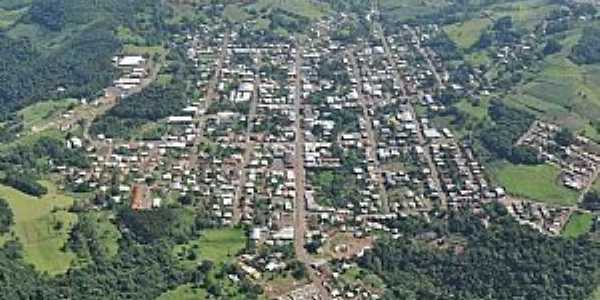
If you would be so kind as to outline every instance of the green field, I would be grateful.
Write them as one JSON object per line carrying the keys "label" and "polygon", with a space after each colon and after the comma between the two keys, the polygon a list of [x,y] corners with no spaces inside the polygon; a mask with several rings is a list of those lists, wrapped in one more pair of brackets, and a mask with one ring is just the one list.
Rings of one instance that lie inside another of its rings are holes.
{"label": "green field", "polygon": [[17,115],[23,118],[24,126],[26,129],[40,128],[57,118],[78,102],[74,99],[64,99],[62,100],[54,100],[41,102],[28,106],[17,113]]}
{"label": "green field", "polygon": [[590,231],[593,223],[593,218],[594,218],[593,214],[589,213],[584,213],[574,212],[570,217],[567,223],[563,229],[561,234],[566,237],[575,238]]}
{"label": "green field", "polygon": [[506,188],[507,192],[513,196],[520,197],[551,204],[569,206],[576,204],[578,193],[561,185],[558,178],[560,171],[557,167],[547,164],[531,166],[525,165],[516,165],[504,163],[499,166],[492,167],[492,171],[493,175],[500,185]]}
{"label": "green field", "polygon": [[64,273],[76,256],[72,253],[61,250],[68,238],[68,232],[77,219],[76,215],[65,211],[73,203],[73,199],[57,191],[55,186],[48,182],[42,182],[48,189],[48,194],[40,198],[33,197],[6,186],[0,185],[0,195],[7,200],[15,216],[15,224],[12,229],[15,235],[24,246],[24,258],[26,262],[33,264],[38,271],[46,271],[50,274]]}
{"label": "green field", "polygon": [[491,24],[491,20],[486,18],[477,18],[479,19],[474,19],[461,23],[449,25],[444,27],[444,30],[453,41],[460,47],[466,49],[472,47],[479,39],[484,29],[485,29]]}
{"label": "green field", "polygon": [[207,293],[202,289],[198,289],[193,287],[189,284],[180,286],[173,290],[167,292],[163,294],[155,300],[194,300],[207,299]]}
{"label": "green field", "polygon": [[274,0],[258,0],[253,6],[258,10],[262,10],[270,8],[277,8],[285,11],[290,13],[306,17],[312,19],[317,19],[321,18],[325,16],[329,13],[329,8],[326,4],[308,0],[288,0],[284,1]]}
{"label": "green field", "polygon": [[391,16],[399,21],[403,21],[411,19],[417,16],[430,14],[438,12],[440,8],[449,5],[450,1],[446,0],[382,0],[379,5],[380,9],[383,13]]}
{"label": "green field", "polygon": [[183,245],[177,245],[174,250],[175,254],[188,251],[194,251],[197,257],[193,260],[184,260],[186,266],[194,267],[195,265],[203,260],[210,260],[216,265],[220,265],[231,261],[237,253],[245,247],[246,243],[246,237],[244,231],[239,228],[224,228],[222,229],[215,229],[203,231],[201,237],[195,240],[193,240]]}

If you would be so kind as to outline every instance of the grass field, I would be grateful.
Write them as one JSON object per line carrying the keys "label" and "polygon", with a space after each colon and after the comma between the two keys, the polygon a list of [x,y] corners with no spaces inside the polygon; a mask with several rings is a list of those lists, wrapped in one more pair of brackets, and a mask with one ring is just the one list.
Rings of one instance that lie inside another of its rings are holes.
{"label": "grass field", "polygon": [[201,289],[194,288],[191,284],[186,284],[188,285],[183,285],[173,290],[167,292],[163,294],[155,300],[194,300],[207,299],[208,296],[205,290]]}
{"label": "grass field", "polygon": [[288,0],[284,1],[274,0],[258,0],[253,6],[258,10],[262,10],[270,8],[278,8],[287,12],[298,15],[306,17],[312,19],[316,19],[321,18],[325,16],[329,13],[329,5],[322,3],[315,3],[314,1],[306,0]]}
{"label": "grass field", "polygon": [[486,18],[477,18],[479,19],[474,19],[461,23],[454,24],[444,27],[444,30],[453,41],[460,47],[465,49],[469,48],[475,44],[479,39],[484,29],[488,27],[491,23],[491,20]]}
{"label": "grass field", "polygon": [[69,230],[76,221],[77,216],[64,210],[72,204],[73,199],[58,192],[53,184],[46,182],[42,182],[48,189],[48,194],[40,198],[31,197],[7,186],[0,185],[0,195],[7,200],[15,216],[15,224],[12,230],[24,247],[24,258],[26,262],[33,264],[38,271],[46,271],[50,274],[58,274],[66,271],[76,256],[72,253],[61,250],[67,239]]}
{"label": "grass field", "polygon": [[210,260],[216,265],[220,265],[231,261],[236,254],[246,246],[246,237],[244,231],[238,228],[223,228],[221,229],[216,229],[203,231],[200,238],[189,242],[183,245],[179,245],[175,247],[174,252],[176,254],[181,252],[192,251],[196,253],[196,259],[192,260],[185,259],[183,262],[185,266],[195,267],[195,265],[203,260]]}
{"label": "grass field", "polygon": [[578,193],[561,185],[558,178],[560,171],[557,167],[547,164],[531,166],[525,165],[516,165],[504,163],[499,166],[492,167],[492,174],[501,186],[505,187],[508,193],[514,196],[521,197],[537,201],[551,204],[568,206],[576,204]]}
{"label": "grass field", "polygon": [[17,113],[23,120],[25,129],[31,129],[35,127],[42,127],[52,120],[56,118],[78,102],[74,99],[64,99],[62,100],[54,100],[41,102],[28,106]]}
{"label": "grass field", "polygon": [[570,217],[567,223],[563,229],[561,234],[565,237],[575,238],[590,231],[593,223],[593,218],[594,218],[593,214],[589,213],[582,213],[574,212]]}

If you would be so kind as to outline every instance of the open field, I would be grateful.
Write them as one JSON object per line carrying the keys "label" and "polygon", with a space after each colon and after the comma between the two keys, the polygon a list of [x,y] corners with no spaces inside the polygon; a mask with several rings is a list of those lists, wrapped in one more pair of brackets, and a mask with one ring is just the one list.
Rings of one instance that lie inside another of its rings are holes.
{"label": "open field", "polygon": [[220,265],[228,262],[241,250],[246,246],[246,239],[245,234],[242,229],[236,228],[224,228],[220,229],[214,229],[203,231],[202,235],[199,239],[191,241],[183,245],[177,245],[174,250],[175,254],[183,252],[184,253],[194,252],[197,258],[191,260],[184,258],[184,265],[194,267],[195,265],[203,260],[210,260],[216,265]]}
{"label": "open field", "polygon": [[201,289],[194,288],[191,284],[188,284],[177,287],[176,289],[167,292],[163,294],[155,300],[194,300],[205,299],[208,297],[206,291]]}
{"label": "open field", "polygon": [[74,99],[64,99],[62,100],[55,100],[40,102],[29,106],[19,111],[17,115],[23,118],[24,126],[27,130],[34,130],[46,125],[53,120],[57,118],[78,102]]}
{"label": "open field", "polygon": [[460,47],[466,49],[472,47],[479,39],[484,29],[486,28],[491,24],[491,20],[486,18],[477,18],[479,19],[474,19],[461,23],[454,24],[444,27],[444,30],[453,41]]}
{"label": "open field", "polygon": [[547,164],[531,166],[525,165],[516,165],[504,163],[499,166],[495,166],[492,170],[493,175],[500,185],[504,186],[509,194],[516,196],[550,204],[570,206],[576,204],[578,193],[561,185],[558,178],[560,171],[557,167]]}
{"label": "open field", "polygon": [[260,11],[261,10],[277,8],[285,11],[290,13],[306,17],[312,19],[317,19],[323,17],[329,13],[329,6],[322,3],[318,4],[313,1],[307,0],[288,0],[284,1],[272,0],[258,0],[254,5],[255,8]]}
{"label": "open field", "polygon": [[73,198],[59,193],[54,185],[48,182],[42,182],[48,189],[48,194],[40,198],[33,197],[6,186],[0,184],[0,195],[7,200],[15,216],[15,224],[12,230],[24,247],[24,258],[26,262],[33,264],[38,271],[46,271],[50,274],[58,274],[66,271],[76,256],[72,253],[60,250],[68,238],[68,232],[77,219],[76,215],[65,211],[73,202]]}
{"label": "open field", "polygon": [[563,229],[561,235],[565,237],[575,238],[590,231],[593,221],[594,216],[590,213],[584,213],[574,212],[570,217],[567,223]]}
{"label": "open field", "polygon": [[511,16],[516,26],[532,29],[538,24],[548,15],[548,13],[559,6],[555,4],[551,4],[548,0],[529,0],[525,1],[518,1],[493,5],[488,8],[495,19],[505,16]]}

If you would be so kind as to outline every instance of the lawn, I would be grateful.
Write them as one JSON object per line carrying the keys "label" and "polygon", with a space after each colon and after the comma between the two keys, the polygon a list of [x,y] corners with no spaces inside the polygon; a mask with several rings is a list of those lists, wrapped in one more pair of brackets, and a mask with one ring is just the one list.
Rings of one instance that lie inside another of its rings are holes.
{"label": "lawn", "polygon": [[541,202],[558,205],[569,206],[576,204],[578,193],[565,187],[560,183],[558,178],[560,171],[557,167],[547,164],[536,165],[532,166],[528,165],[515,165],[507,163],[492,167],[492,172],[498,183],[506,189],[508,193],[514,196],[521,197]]}
{"label": "lawn", "polygon": [[486,18],[479,18],[475,19],[472,19],[462,23],[453,24],[448,26],[444,26],[444,30],[448,35],[456,44],[462,48],[467,49],[473,46],[479,39],[484,29],[485,29],[491,24],[491,20]]}
{"label": "lawn", "polygon": [[12,230],[24,247],[24,258],[26,262],[33,264],[38,271],[46,271],[50,274],[60,274],[66,271],[76,256],[72,253],[61,250],[68,238],[68,232],[77,219],[76,215],[65,211],[73,202],[73,198],[60,193],[51,182],[42,182],[48,189],[48,194],[40,198],[33,197],[6,186],[0,184],[0,195],[7,200],[15,216],[15,224]]}
{"label": "lawn", "polygon": [[593,214],[589,213],[582,213],[576,212],[571,214],[570,218],[565,226],[562,231],[562,236],[571,238],[575,238],[590,231],[593,223],[593,218],[594,218]]}
{"label": "lawn", "polygon": [[246,246],[246,239],[245,232],[239,228],[223,228],[219,229],[214,229],[203,231],[200,238],[191,241],[185,244],[176,246],[174,250],[174,254],[183,253],[189,253],[189,251],[195,252],[195,259],[182,258],[182,263],[186,266],[193,267],[203,260],[210,260],[216,265],[220,265],[232,261],[236,254]]}

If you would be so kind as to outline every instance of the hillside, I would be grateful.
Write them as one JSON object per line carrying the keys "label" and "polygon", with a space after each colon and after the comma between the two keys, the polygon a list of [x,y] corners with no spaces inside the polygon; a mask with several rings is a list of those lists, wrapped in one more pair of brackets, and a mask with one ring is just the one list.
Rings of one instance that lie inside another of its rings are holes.
{"label": "hillside", "polygon": [[78,98],[92,97],[111,82],[117,71],[112,67],[111,59],[126,43],[138,46],[150,46],[160,44],[161,38],[161,2],[156,0],[133,1],[51,0],[13,0],[0,2],[0,59],[3,63],[0,67],[0,78],[3,83],[0,87],[0,103],[4,109],[0,114],[0,118],[5,119],[16,110],[34,102],[47,99],[71,97]]}

